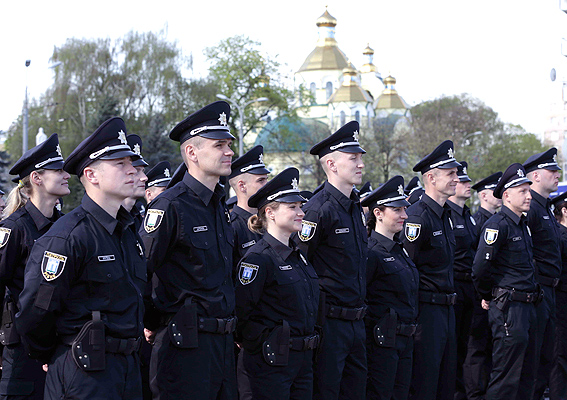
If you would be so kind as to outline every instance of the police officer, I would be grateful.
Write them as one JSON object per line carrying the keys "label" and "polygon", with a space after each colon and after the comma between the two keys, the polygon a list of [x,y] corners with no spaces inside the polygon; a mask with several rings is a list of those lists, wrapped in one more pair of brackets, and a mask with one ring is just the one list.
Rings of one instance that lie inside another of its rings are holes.
{"label": "police officer", "polygon": [[314,399],[363,399],[366,392],[366,337],[363,317],[365,312],[367,239],[364,217],[358,196],[352,186],[362,183],[362,156],[365,152],[360,146],[358,139],[359,123],[352,120],[330,136],[311,148],[310,153],[318,156],[327,178],[321,189],[304,206],[305,215],[299,235],[305,253],[317,272],[321,291],[319,323],[323,331],[322,347],[318,351],[315,367]]}
{"label": "police officer", "polygon": [[140,209],[143,205],[138,206],[136,203],[139,199],[143,198],[145,194],[145,187],[148,179],[144,172],[145,167],[149,165],[144,159],[141,153],[142,147],[142,140],[137,134],[131,134],[127,136],[127,143],[135,154],[132,158],[132,164],[136,170],[136,174],[134,177],[135,183],[133,196],[126,198],[123,204],[124,208],[131,213],[135,221],[134,228],[134,232],[137,233],[142,224],[143,217],[142,216],[142,211],[146,211]]}
{"label": "police officer", "polygon": [[317,346],[319,337],[315,332],[319,292],[316,272],[290,237],[295,232],[300,231],[303,214],[301,203],[305,201],[300,195],[298,190],[299,172],[296,168],[287,168],[249,198],[249,207],[259,209],[258,214],[250,217],[250,227],[257,232],[265,232],[262,238],[249,249],[239,264],[236,297],[239,335],[242,339],[244,350],[242,356],[244,368],[249,378],[253,399],[261,400],[312,399],[313,389],[313,349]]}
{"label": "police officer", "polygon": [[28,357],[17,333],[14,322],[20,295],[24,285],[24,269],[35,241],[44,234],[61,215],[54,207],[57,199],[70,193],[68,186],[69,174],[62,169],[63,162],[57,134],[53,134],[43,143],[25,152],[10,170],[10,174],[19,175],[19,185],[10,191],[6,218],[0,224],[0,285],[6,289],[0,334],[0,340],[4,347],[2,359],[2,378],[0,382],[0,399],[43,399],[45,376],[40,364]]}
{"label": "police officer", "polygon": [[263,161],[263,146],[259,145],[252,148],[246,153],[233,161],[231,165],[231,173],[229,176],[229,184],[236,193],[237,201],[230,215],[230,220],[234,235],[234,262],[236,266],[240,260],[251,246],[255,244],[262,237],[258,233],[254,233],[248,229],[248,219],[258,211],[248,205],[248,200],[262,187],[266,184],[269,172],[266,167]]}
{"label": "police officer", "polygon": [[141,399],[141,384],[137,352],[143,332],[144,307],[142,293],[146,283],[146,265],[141,245],[137,240],[132,228],[133,218],[120,204],[133,194],[135,169],[130,158],[135,155],[127,144],[125,123],[121,118],[110,118],[73,150],[62,169],[78,176],[86,191],[80,206],[59,219],[34,245],[26,267],[24,288],[20,297],[21,310],[16,319],[18,330],[32,357],[49,364],[45,388],[45,399],[77,398],[102,399]]}
{"label": "police officer", "polygon": [[361,203],[369,207],[371,213],[367,223],[370,234],[368,245],[367,278],[367,296],[368,312],[366,317],[368,369],[367,390],[367,399],[407,399],[410,385],[413,356],[413,336],[417,327],[419,274],[413,262],[395,235],[403,229],[403,221],[407,218],[406,209],[409,204],[404,193],[404,182],[402,176],[395,176],[383,185],[369,194]]}
{"label": "police officer", "polygon": [[409,182],[405,188],[404,192],[408,197],[407,201],[411,204],[413,204],[419,200],[424,192],[424,190],[418,177],[414,176]]}
{"label": "police officer", "polygon": [[[482,308],[480,295],[475,291],[475,300],[473,303],[473,314],[472,318],[466,358],[464,368],[464,380],[467,397],[471,400],[484,399],[489,379],[492,366],[492,337],[490,327],[488,321],[488,312]],[[476,223],[477,233],[477,238],[480,233],[484,224],[502,205],[502,200],[494,197],[493,192],[503,172],[497,172],[483,179],[471,187],[477,191],[480,205],[477,211],[473,216]]]}
{"label": "police officer", "polygon": [[553,357],[553,349],[555,325],[555,289],[560,279],[562,262],[561,257],[561,242],[559,226],[550,208],[550,194],[557,190],[561,168],[556,163],[557,148],[552,148],[544,152],[529,157],[523,165],[529,178],[533,183],[531,187],[532,202],[528,215],[528,225],[532,233],[533,248],[538,283],[542,286],[545,293],[544,299],[536,308],[538,322],[536,348],[536,360],[538,360],[536,383],[534,390],[534,400],[539,400],[543,395],[548,383]]}
{"label": "police officer", "polygon": [[[370,181],[367,181],[361,188],[358,193],[361,202],[368,195],[373,191],[373,189]],[[365,217],[367,220],[369,211],[368,207],[362,207]]]}
{"label": "police officer", "polygon": [[549,385],[550,391],[549,395],[552,400],[567,399],[567,307],[563,306],[567,303],[567,200],[567,191],[560,195],[555,197],[551,201],[555,217],[560,224],[560,231],[562,242],[562,270],[560,282],[556,289],[556,325],[554,350],[553,354],[554,356]]}
{"label": "police officer", "polygon": [[486,395],[486,400],[501,399],[531,399],[533,393],[535,369],[535,351],[536,315],[534,303],[540,298],[535,279],[535,268],[533,263],[532,242],[530,231],[524,214],[529,210],[531,198],[529,187],[530,182],[522,165],[516,163],[509,166],[498,183],[494,191],[494,196],[503,200],[502,209],[485,223],[481,232],[479,243],[473,266],[473,281],[482,298],[483,307],[487,309],[493,340],[492,371]]}
{"label": "police officer", "polygon": [[422,173],[425,190],[420,200],[407,209],[408,218],[405,223],[403,240],[404,245],[420,273],[418,329],[415,336],[414,351],[413,376],[409,398],[422,400],[431,399],[452,399],[454,394],[456,367],[456,339],[455,316],[453,306],[456,301],[456,297],[453,278],[453,270],[455,247],[454,225],[450,219],[450,209],[446,202],[449,197],[454,195],[458,181],[457,169],[460,165],[454,158],[453,142],[446,140],[413,167],[414,171]]}
{"label": "police officer", "polygon": [[160,194],[165,191],[167,186],[171,180],[171,166],[169,161],[161,161],[148,171],[146,175],[148,179],[146,183],[145,195],[145,199],[148,204]]}
{"label": "police officer", "polygon": [[455,400],[466,400],[464,380],[469,373],[464,373],[470,329],[474,306],[476,302],[475,290],[472,281],[472,265],[476,251],[478,236],[476,223],[471,214],[466,202],[471,196],[471,180],[467,173],[468,163],[464,161],[460,161],[461,166],[457,170],[458,182],[456,188],[456,193],[448,199],[446,203],[449,207],[451,220],[453,224],[453,231],[456,241],[454,268],[454,276],[457,299],[455,306],[455,312],[457,343],[457,374]]}
{"label": "police officer", "polygon": [[156,316],[147,316],[148,330],[157,331],[152,353],[151,369],[151,386],[154,399],[235,399],[236,393],[233,332],[236,326],[234,311],[234,288],[232,280],[233,236],[224,199],[225,191],[219,183],[219,177],[229,175],[233,152],[230,147],[234,138],[229,131],[228,123],[230,108],[227,102],[217,101],[190,115],[174,127],[169,136],[172,140],[180,142],[182,157],[188,170],[177,184],[160,195],[148,206],[141,235],[144,241],[149,270],[153,271],[153,301],[158,312]]}

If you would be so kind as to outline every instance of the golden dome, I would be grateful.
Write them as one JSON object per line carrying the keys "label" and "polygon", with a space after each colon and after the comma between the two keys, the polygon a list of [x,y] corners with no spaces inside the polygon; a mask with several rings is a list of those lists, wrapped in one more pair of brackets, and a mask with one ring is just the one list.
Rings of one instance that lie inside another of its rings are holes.
{"label": "golden dome", "polygon": [[355,76],[357,73],[356,69],[354,67],[350,62],[349,65],[349,66],[343,69],[342,73],[345,75]]}
{"label": "golden dome", "polygon": [[355,81],[354,84],[350,84],[347,86],[343,85],[337,89],[329,99],[328,103],[351,102],[364,102],[368,103],[372,102],[372,99],[366,90],[362,89]]}
{"label": "golden dome", "polygon": [[390,85],[395,85],[396,83],[396,79],[390,75],[389,76],[385,78],[383,82],[385,86]]}
{"label": "golden dome", "polygon": [[313,70],[342,70],[345,68],[349,67],[349,63],[344,53],[336,46],[317,46],[308,56],[300,68],[298,72]]}
{"label": "golden dome", "polygon": [[396,79],[390,75],[385,78],[383,82],[386,87],[378,98],[375,103],[375,109],[409,109],[408,105],[398,93],[394,86],[396,82]]}
{"label": "golden dome", "polygon": [[337,24],[337,19],[332,16],[328,13],[327,8],[324,13],[317,19],[316,24],[318,27],[323,26],[335,27]]}
{"label": "golden dome", "polygon": [[363,52],[363,55],[372,55],[374,54],[374,50],[371,48],[370,47],[368,43],[367,45]]}

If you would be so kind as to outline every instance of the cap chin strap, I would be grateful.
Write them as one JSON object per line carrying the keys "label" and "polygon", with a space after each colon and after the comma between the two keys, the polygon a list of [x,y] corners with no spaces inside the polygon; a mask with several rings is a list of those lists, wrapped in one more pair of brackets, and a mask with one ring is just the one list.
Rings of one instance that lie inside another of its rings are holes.
{"label": "cap chin strap", "polygon": [[271,201],[285,194],[298,194],[300,193],[299,190],[295,189],[288,189],[290,190],[286,190],[280,191],[267,197],[267,201]]}
{"label": "cap chin strap", "polygon": [[89,155],[89,158],[93,160],[99,157],[108,152],[116,150],[131,150],[130,146],[126,145],[117,145],[113,146],[107,146],[100,150]]}
{"label": "cap chin strap", "polygon": [[158,183],[166,181],[171,181],[172,178],[159,178],[161,179],[157,179],[148,183],[148,187],[150,187],[157,184]]}
{"label": "cap chin strap", "polygon": [[224,130],[228,132],[229,132],[229,126],[219,125],[217,126],[204,126],[191,130],[189,134],[193,136],[200,134],[202,132],[210,130]]}
{"label": "cap chin strap", "polygon": [[522,178],[517,178],[513,180],[510,181],[504,185],[505,190],[506,189],[510,187],[516,183],[517,183],[523,180],[525,181],[525,183],[529,182],[529,180],[524,177],[520,177]]}
{"label": "cap chin strap", "polygon": [[557,166],[558,168],[558,164],[555,162],[550,162],[552,163],[548,163],[538,164],[537,168],[540,169],[545,168],[551,166]]}
{"label": "cap chin strap", "polygon": [[342,142],[338,144],[333,146],[331,146],[328,148],[332,151],[336,150],[336,149],[348,146],[360,146],[360,143],[358,142]]}
{"label": "cap chin strap", "polygon": [[376,202],[377,205],[380,205],[398,200],[405,200],[407,196],[403,195],[402,196],[398,196],[396,197],[383,199]]}
{"label": "cap chin strap", "polygon": [[432,164],[429,166],[431,169],[436,168],[441,165],[443,165],[450,162],[456,161],[456,159],[454,158],[449,158],[451,159],[443,160],[434,164]]}
{"label": "cap chin strap", "polygon": [[246,167],[240,169],[240,173],[241,171],[243,173],[248,171],[249,170],[259,168],[265,168],[265,164],[261,163],[262,164],[258,164],[250,165]]}
{"label": "cap chin strap", "polygon": [[58,161],[62,161],[64,160],[63,157],[53,157],[55,158],[50,158],[46,160],[35,165],[35,168],[38,169],[50,163]]}

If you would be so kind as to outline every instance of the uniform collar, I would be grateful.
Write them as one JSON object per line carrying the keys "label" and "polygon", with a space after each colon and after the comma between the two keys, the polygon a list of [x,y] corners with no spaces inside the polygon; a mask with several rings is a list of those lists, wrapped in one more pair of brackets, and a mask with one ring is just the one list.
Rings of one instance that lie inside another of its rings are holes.
{"label": "uniform collar", "polygon": [[445,209],[446,208],[440,205],[425,193],[422,196],[421,201],[422,201],[437,214],[438,217],[441,218]]}
{"label": "uniform collar", "polygon": [[[34,205],[31,200],[28,200],[24,206],[26,210],[29,214],[37,227],[38,231],[40,231],[44,228],[52,223],[53,221],[42,214]],[[59,211],[55,208],[53,216],[54,218]]]}
{"label": "uniform collar", "polygon": [[371,237],[373,238],[383,247],[389,252],[391,252],[395,245],[399,243],[394,240],[392,240],[377,232],[373,230],[371,233]]}
{"label": "uniform collar", "polygon": [[462,216],[463,216],[465,208],[460,206],[456,204],[451,201],[447,200],[446,202],[447,206],[458,214]]}
{"label": "uniform collar", "polygon": [[545,198],[535,191],[531,189],[530,190],[531,194],[533,199],[535,200],[543,206],[544,208],[549,207],[549,203],[548,200],[550,199]]}
{"label": "uniform collar", "polygon": [[490,213],[488,210],[487,210],[482,207],[479,207],[478,211],[482,214],[488,217],[490,217],[495,214]]}
{"label": "uniform collar", "polygon": [[335,187],[327,181],[325,183],[324,189],[329,192],[346,211],[350,211],[353,202],[358,202],[359,200],[357,195],[352,191],[350,197],[351,198],[347,197]]}
{"label": "uniform collar", "polygon": [[135,222],[132,215],[121,206],[120,207],[117,214],[117,218],[114,218],[103,209],[86,194],[85,194],[82,200],[81,205],[83,209],[94,217],[105,229],[111,236],[114,233],[119,221],[125,228]]}
{"label": "uniform collar", "polygon": [[268,233],[267,232],[263,234],[263,238],[285,261],[297,248],[294,242],[290,238],[289,243],[291,247],[285,245]]}
{"label": "uniform collar", "polygon": [[519,226],[522,219],[522,217],[520,217],[508,208],[506,206],[502,205],[501,212],[510,218],[515,223]]}
{"label": "uniform collar", "polygon": [[207,207],[215,193],[221,198],[225,197],[224,196],[224,191],[219,184],[216,185],[214,192],[212,191],[200,182],[187,172],[185,172],[182,180],[184,184],[192,190],[203,202]]}
{"label": "uniform collar", "polygon": [[237,205],[235,205],[232,210],[233,212],[234,213],[243,218],[246,220],[248,220],[250,216],[254,215],[253,214],[242,208]]}

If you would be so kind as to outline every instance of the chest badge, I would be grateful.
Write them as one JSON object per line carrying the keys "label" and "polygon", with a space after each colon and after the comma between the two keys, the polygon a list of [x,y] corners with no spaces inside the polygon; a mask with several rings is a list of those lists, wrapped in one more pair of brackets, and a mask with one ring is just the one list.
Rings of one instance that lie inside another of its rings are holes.
{"label": "chest badge", "polygon": [[498,235],[498,230],[487,228],[485,231],[484,235],[484,239],[487,245],[491,245],[496,242]]}
{"label": "chest badge", "polygon": [[299,237],[301,241],[306,242],[313,238],[314,235],[316,230],[317,224],[317,223],[312,222],[304,220],[302,222],[302,228],[300,232],[299,233]]}
{"label": "chest badge", "polygon": [[9,239],[11,231],[11,229],[7,228],[0,228],[0,248],[4,247],[7,243]]}
{"label": "chest badge", "polygon": [[42,274],[46,281],[51,281],[59,277],[62,273],[64,269],[67,258],[66,256],[61,255],[47,251],[45,251],[44,256],[42,260],[41,268]]}
{"label": "chest badge", "polygon": [[239,273],[239,279],[242,285],[246,285],[252,282],[256,277],[258,272],[259,266],[257,265],[246,263],[242,263],[240,264]]}
{"label": "chest badge", "polygon": [[414,241],[419,237],[421,229],[421,224],[407,223],[406,222],[405,231],[405,235],[408,241],[412,242]]}
{"label": "chest badge", "polygon": [[145,216],[144,221],[144,228],[147,233],[151,233],[159,227],[163,219],[165,212],[161,210],[157,209],[148,209]]}

